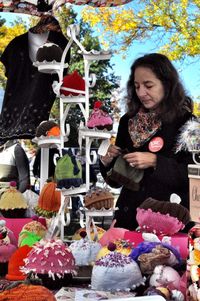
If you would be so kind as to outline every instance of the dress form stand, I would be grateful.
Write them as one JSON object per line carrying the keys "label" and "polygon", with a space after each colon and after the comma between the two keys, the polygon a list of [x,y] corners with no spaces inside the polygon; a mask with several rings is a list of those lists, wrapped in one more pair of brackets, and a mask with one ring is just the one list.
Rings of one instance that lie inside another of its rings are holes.
{"label": "dress form stand", "polygon": [[41,46],[47,41],[49,33],[48,31],[40,34],[38,33],[33,33],[30,28],[30,30],[28,32],[28,38],[29,52],[29,56],[32,62],[35,62],[36,60],[36,55],[39,48]]}

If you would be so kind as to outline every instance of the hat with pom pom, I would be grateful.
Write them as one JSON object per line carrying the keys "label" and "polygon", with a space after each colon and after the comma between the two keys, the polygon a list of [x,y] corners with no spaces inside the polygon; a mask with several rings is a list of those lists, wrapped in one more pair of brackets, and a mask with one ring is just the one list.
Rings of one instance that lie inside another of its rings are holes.
{"label": "hat with pom pom", "polygon": [[36,213],[40,215],[41,216],[47,217],[51,217],[57,213],[60,207],[61,201],[61,192],[56,190],[57,186],[58,185],[54,182],[49,182],[45,184],[42,189],[38,200],[38,204],[35,208]]}
{"label": "hat with pom pom", "polygon": [[46,136],[50,136],[50,134],[48,134],[51,129],[55,127],[58,127],[57,123],[51,120],[46,120],[48,121],[42,121],[39,125],[36,130],[36,137]]}
{"label": "hat with pom pom", "polygon": [[17,190],[16,186],[16,182],[12,181],[10,183],[10,187],[3,193],[0,199],[0,210],[4,211],[3,212],[3,214],[6,218],[6,211],[8,211],[10,212],[15,209],[27,209],[28,207],[27,202],[23,195],[20,191]]}

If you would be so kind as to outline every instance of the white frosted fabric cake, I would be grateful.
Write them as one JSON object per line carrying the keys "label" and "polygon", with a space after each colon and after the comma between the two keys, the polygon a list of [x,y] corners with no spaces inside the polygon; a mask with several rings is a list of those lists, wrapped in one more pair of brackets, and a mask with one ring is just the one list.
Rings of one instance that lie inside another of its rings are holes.
{"label": "white frosted fabric cake", "polygon": [[107,291],[112,290],[122,290],[133,289],[142,284],[144,284],[144,278],[143,278],[139,267],[137,263],[128,256],[122,254],[118,252],[112,252],[107,255],[103,257],[96,261],[92,271],[91,284],[91,288],[95,290],[103,290]]}
{"label": "white frosted fabric cake", "polygon": [[79,266],[90,265],[96,260],[97,253],[98,253],[101,248],[102,247],[100,243],[90,240],[86,237],[72,243],[69,247],[75,259],[75,264]]}
{"label": "white frosted fabric cake", "polygon": [[77,277],[91,277],[92,268],[95,261],[98,253],[101,248],[101,244],[92,240],[90,240],[86,237],[86,233],[87,232],[83,231],[79,234],[83,237],[81,239],[76,241],[72,243],[69,247],[75,259],[75,264],[78,268],[78,273]]}

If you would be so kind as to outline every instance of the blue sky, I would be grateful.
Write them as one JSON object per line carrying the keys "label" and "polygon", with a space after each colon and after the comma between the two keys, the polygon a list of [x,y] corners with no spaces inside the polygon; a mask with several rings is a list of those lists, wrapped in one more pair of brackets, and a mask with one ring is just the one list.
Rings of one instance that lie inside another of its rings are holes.
{"label": "blue sky", "polygon": [[[152,52],[156,52],[154,43],[150,39],[146,42],[141,42],[135,41],[130,49],[127,54],[126,59],[122,59],[122,55],[113,55],[110,62],[114,64],[114,71],[116,75],[121,77],[121,83],[122,87],[125,87],[128,77],[129,77],[130,67],[133,61],[138,57],[146,53]],[[182,81],[188,93],[193,99],[193,100],[197,100],[197,96],[200,96],[200,57],[198,61],[196,57],[196,59],[190,59],[189,62],[179,63],[173,63],[179,72]],[[0,16],[6,20],[8,25],[15,17],[19,16],[26,20],[28,20],[29,15],[22,14],[6,13],[0,13]],[[74,4],[73,8],[78,14],[82,7],[76,6]],[[130,2],[128,5],[130,6]]]}
{"label": "blue sky", "polygon": [[[183,63],[179,62],[172,62],[178,71],[182,82],[186,90],[191,97],[195,100],[200,94],[200,57],[199,60],[195,59],[191,59],[187,62]],[[147,42],[143,43],[135,41],[133,45],[129,51],[125,60],[124,60],[119,56],[113,56],[111,60],[115,65],[115,69],[116,75],[122,76],[122,86],[125,86],[130,72],[130,67],[135,59],[147,53],[156,52],[154,47],[151,42]]]}

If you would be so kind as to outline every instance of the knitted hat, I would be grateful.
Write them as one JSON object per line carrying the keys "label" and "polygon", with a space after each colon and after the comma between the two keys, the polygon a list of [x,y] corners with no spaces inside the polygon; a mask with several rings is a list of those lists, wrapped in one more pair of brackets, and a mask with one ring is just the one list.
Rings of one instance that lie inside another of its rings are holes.
{"label": "knitted hat", "polygon": [[56,301],[56,299],[51,291],[43,286],[39,285],[34,285],[28,284],[30,285],[24,284],[20,284],[20,285],[4,291],[0,293],[0,301],[6,301],[4,300],[11,301],[17,301],[21,300],[22,301],[47,301]]}
{"label": "knitted hat", "polygon": [[[158,234],[172,235],[184,228],[186,224],[190,221],[190,214],[187,208],[172,199],[177,197],[180,199],[176,194],[172,194],[170,201],[159,201],[152,198],[149,198],[144,201],[137,210],[136,218],[139,225],[142,230],[146,232],[152,232]],[[180,202],[180,200],[177,201]]]}
{"label": "knitted hat", "polygon": [[[21,246],[25,244],[25,241],[30,247],[31,243],[35,242],[39,240],[45,236],[47,229],[47,228],[38,221],[34,220],[24,225],[20,233],[19,234],[18,242],[18,246]],[[32,233],[34,235],[29,235]]]}
{"label": "knitted hat", "polygon": [[46,137],[55,137],[60,136],[60,128],[58,125],[53,127],[49,130],[48,130],[46,135],[48,136]]}
{"label": "knitted hat", "polygon": [[[80,94],[84,92],[85,92],[85,83],[84,79],[80,76],[78,72],[76,70],[71,74],[67,74],[69,75],[64,76],[63,81],[62,88],[61,86],[60,93],[66,96],[70,95],[70,94],[75,96]],[[76,92],[64,90],[63,88],[66,88],[75,90],[79,90],[81,92]]]}
{"label": "knitted hat", "polygon": [[13,182],[10,182],[10,188],[7,189],[3,194],[0,199],[0,210],[5,210],[22,209],[27,209],[28,207],[27,202],[22,193],[16,189],[16,184],[13,180]]}
{"label": "knitted hat", "polygon": [[53,121],[49,120],[47,121],[42,121],[39,125],[36,130],[36,137],[45,136],[46,136],[49,130],[56,126],[59,126]]}
{"label": "knitted hat", "polygon": [[113,208],[114,204],[114,197],[111,192],[110,193],[107,189],[95,188],[87,193],[84,198],[84,203],[86,208],[90,209],[94,208],[98,210],[103,208],[108,209]]}
{"label": "knitted hat", "polygon": [[106,231],[105,231],[101,238],[99,239],[99,243],[100,242],[102,246],[106,246],[110,243],[108,242],[114,242],[116,240],[123,240],[126,232],[128,230],[124,228],[120,228],[112,226]]}
{"label": "knitted hat", "polygon": [[49,182],[45,184],[44,185],[40,194],[38,202],[38,206],[35,207],[35,210],[40,216],[51,217],[58,212],[59,208],[60,208],[61,198],[61,192],[56,190],[57,185],[56,184],[55,182]]}
{"label": "knitted hat", "polygon": [[113,240],[106,245],[101,248],[98,253],[96,257],[96,260],[100,259],[101,257],[105,256],[110,253],[112,249],[112,245],[115,245],[115,251],[128,256],[131,252],[133,248],[134,243],[129,242],[128,240],[119,239],[117,240]]}
{"label": "knitted hat", "polygon": [[57,276],[59,281],[61,284],[61,279],[68,275],[70,276],[69,281],[72,275],[76,275],[75,260],[70,250],[67,245],[60,240],[46,240],[44,239],[34,245],[31,251],[26,258],[24,267],[21,269],[28,275],[31,271],[43,280],[43,284],[50,285],[54,286],[61,285],[57,281]]}
{"label": "knitted hat", "polygon": [[28,253],[29,253],[32,248],[27,245],[24,245],[16,250],[12,255],[10,258],[8,266],[8,274],[6,275],[6,279],[11,280],[24,280],[26,277],[26,275],[22,273],[19,269],[19,267],[24,266],[24,258],[26,258]]}
{"label": "knitted hat", "polygon": [[36,60],[39,62],[45,62],[43,61],[50,62],[60,62],[62,57],[63,51],[61,48],[61,47],[54,43],[48,42],[38,48],[38,50],[36,54]]}
{"label": "knitted hat", "polygon": [[95,290],[101,290],[110,291],[108,290],[116,291],[133,289],[142,284],[144,284],[144,278],[143,278],[139,267],[137,263],[128,256],[122,254],[118,252],[115,252],[115,249],[109,250],[112,251],[108,254],[95,261],[92,272],[91,283],[91,288]]}
{"label": "knitted hat", "polygon": [[70,149],[69,149],[65,155],[58,160],[56,165],[55,172],[55,176],[57,183],[57,187],[60,188],[64,188],[68,189],[72,187],[78,187],[83,183],[82,176],[82,167],[80,161],[77,160]]}
{"label": "knitted hat", "polygon": [[31,247],[39,241],[40,241],[42,237],[41,237],[34,233],[28,231],[24,231],[19,234],[23,237],[23,239],[22,237],[21,242],[19,246],[22,246],[27,245]]}
{"label": "knitted hat", "polygon": [[138,191],[140,186],[140,181],[141,181],[143,177],[144,171],[131,166],[130,165],[124,158],[123,160],[123,156],[119,156],[116,160],[114,166],[109,170],[108,170],[106,178],[106,183],[112,187],[120,188],[118,187],[123,186],[124,186],[129,189],[134,191]]}
{"label": "knitted hat", "polygon": [[92,129],[97,128],[98,130],[102,130],[107,129],[108,131],[112,130],[113,126],[113,120],[109,114],[106,108],[102,103],[101,101],[96,101],[94,104],[94,108],[89,117],[87,123],[87,127]]}
{"label": "knitted hat", "polygon": [[73,255],[75,259],[75,264],[78,266],[85,266],[92,265],[96,258],[97,254],[101,248],[101,244],[92,240],[90,240],[87,238],[87,234],[86,232],[82,232],[82,238],[79,240],[75,241],[70,244],[69,248],[72,252]]}

